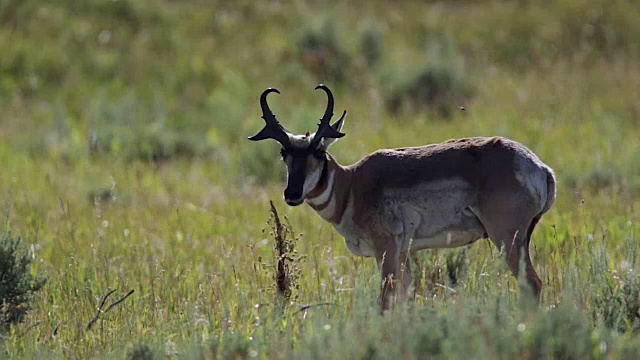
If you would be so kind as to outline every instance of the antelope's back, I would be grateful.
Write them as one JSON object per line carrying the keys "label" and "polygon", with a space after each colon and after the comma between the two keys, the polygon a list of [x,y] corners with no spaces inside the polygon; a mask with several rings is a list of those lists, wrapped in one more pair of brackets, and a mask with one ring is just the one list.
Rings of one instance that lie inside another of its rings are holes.
{"label": "antelope's back", "polygon": [[377,150],[350,167],[354,174],[355,189],[366,189],[367,194],[361,194],[371,199],[379,198],[383,191],[394,189],[407,190],[431,183],[437,183],[448,180],[467,183],[470,191],[490,194],[496,192],[513,192],[520,193],[524,190],[532,195],[542,208],[549,206],[549,191],[553,190],[553,199],[555,195],[555,183],[553,171],[546,165],[530,150],[518,142],[501,137],[474,137],[444,141],[446,142],[416,147]]}

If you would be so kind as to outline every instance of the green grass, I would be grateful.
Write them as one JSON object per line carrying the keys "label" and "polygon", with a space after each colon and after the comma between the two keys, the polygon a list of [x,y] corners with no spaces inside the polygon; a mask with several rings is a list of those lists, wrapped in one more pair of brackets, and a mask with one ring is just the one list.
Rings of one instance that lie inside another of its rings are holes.
{"label": "green grass", "polygon": [[[636,358],[640,353],[640,143],[640,21],[640,8],[634,2],[565,0],[552,4],[488,2],[332,3],[322,8],[307,2],[282,3],[169,1],[11,1],[0,4],[0,215],[28,248],[34,274],[41,270],[49,279],[22,323],[0,335],[0,357],[107,358],[235,358]],[[422,251],[417,257],[420,272],[415,301],[383,317],[377,315],[379,276],[373,260],[352,257],[338,234],[308,207],[288,208],[282,200],[284,170],[275,145],[245,141],[263,126],[257,99],[262,90],[273,85],[283,93],[269,99],[275,114],[294,132],[314,130],[326,99],[312,88],[325,80],[336,94],[336,112],[347,108],[346,135],[331,151],[342,164],[352,163],[375,149],[432,143],[463,136],[503,135],[524,143],[557,171],[559,198],[533,234],[533,262],[544,283],[542,306],[533,308],[496,250],[486,241],[475,242],[463,255],[447,250]],[[450,64],[451,75],[474,89],[446,118],[427,106],[406,109],[395,116],[386,106],[389,97],[428,64]],[[299,285],[292,303],[280,308],[275,291],[269,200],[287,217],[297,238]],[[329,78],[300,44],[326,25],[335,29],[326,46],[341,56],[326,69],[340,70],[340,78]],[[115,288],[105,307],[134,289],[131,296],[107,312],[88,330],[103,295]],[[462,256],[455,286],[448,277],[452,255]],[[362,43],[380,47],[378,54],[363,50]]]}

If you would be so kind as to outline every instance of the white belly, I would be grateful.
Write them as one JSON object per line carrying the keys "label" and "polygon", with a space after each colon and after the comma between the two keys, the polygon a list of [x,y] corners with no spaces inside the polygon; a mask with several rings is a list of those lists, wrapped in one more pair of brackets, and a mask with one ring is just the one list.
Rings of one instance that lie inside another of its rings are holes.
{"label": "white belly", "polygon": [[478,231],[470,230],[466,231],[462,230],[447,231],[429,238],[416,238],[411,240],[410,249],[417,250],[432,248],[449,248],[467,245],[483,237],[483,231]]}

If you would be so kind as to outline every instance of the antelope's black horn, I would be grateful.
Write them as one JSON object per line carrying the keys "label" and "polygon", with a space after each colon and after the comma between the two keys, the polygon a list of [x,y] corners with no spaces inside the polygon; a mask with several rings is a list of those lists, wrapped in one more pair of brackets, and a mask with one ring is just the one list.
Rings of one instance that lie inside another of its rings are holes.
{"label": "antelope's black horn", "polygon": [[277,141],[284,146],[289,146],[289,139],[288,132],[279,122],[268,106],[267,99],[267,95],[273,92],[280,93],[276,88],[268,88],[260,95],[260,104],[262,112],[262,117],[267,125],[257,134],[248,138],[249,140],[258,141],[271,138]]}
{"label": "antelope's black horn", "polygon": [[334,99],[333,95],[331,91],[327,86],[323,84],[320,84],[314,88],[316,89],[314,90],[321,89],[327,94],[328,100],[326,109],[324,114],[320,120],[320,124],[329,124],[329,122],[333,115],[334,103]]}
{"label": "antelope's black horn", "polygon": [[261,109],[263,114],[262,117],[268,125],[273,126],[279,123],[274,115],[270,109],[267,102],[267,95],[273,92],[280,94],[278,90],[274,88],[268,88],[261,94],[260,99],[260,103]]}
{"label": "antelope's black horn", "polygon": [[[314,89],[322,89],[327,94],[328,100],[327,107],[324,114],[320,119],[320,123],[318,125],[318,129],[310,145],[310,148],[315,149],[317,148],[323,138],[341,138],[346,134],[341,133],[331,126],[330,121],[333,115],[334,103],[334,98],[332,93],[330,89],[324,84],[320,84]],[[346,111],[341,118],[342,120],[346,113]]]}

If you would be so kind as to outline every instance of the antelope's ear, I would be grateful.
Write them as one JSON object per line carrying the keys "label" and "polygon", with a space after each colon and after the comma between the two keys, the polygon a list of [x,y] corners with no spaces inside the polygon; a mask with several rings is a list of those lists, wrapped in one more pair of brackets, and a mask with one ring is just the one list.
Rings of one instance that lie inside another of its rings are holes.
{"label": "antelope's ear", "polygon": [[[341,132],[342,128],[343,128],[346,117],[347,112],[345,111],[341,117],[335,122],[330,126],[335,129],[337,132]],[[324,138],[321,147],[325,150],[337,140],[339,139],[337,138]]]}
{"label": "antelope's ear", "polygon": [[348,112],[344,111],[343,115],[335,122],[331,125],[337,132],[341,132],[341,130],[344,124],[344,122],[346,118],[347,113]]}

